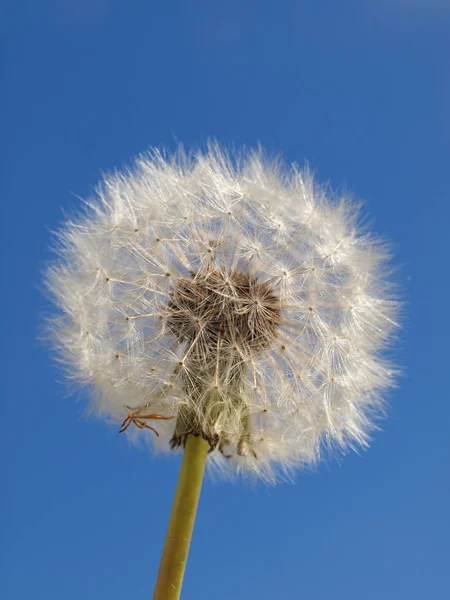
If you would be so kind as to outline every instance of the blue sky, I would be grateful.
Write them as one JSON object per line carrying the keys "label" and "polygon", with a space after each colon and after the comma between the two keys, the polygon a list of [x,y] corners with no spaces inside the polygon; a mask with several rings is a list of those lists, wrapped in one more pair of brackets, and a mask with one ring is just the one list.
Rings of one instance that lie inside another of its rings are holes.
{"label": "blue sky", "polygon": [[374,600],[444,598],[449,592],[450,437],[448,280],[450,103],[450,2],[417,0],[194,1],[105,0],[19,0],[1,3],[1,163],[2,383],[0,452],[6,486],[1,495],[1,588],[4,599],[44,598],[48,600],[151,598],[179,463],[178,458],[154,459],[147,451],[131,448],[115,429],[84,416],[84,394],[69,398],[46,349],[36,341],[41,313],[49,308],[40,291],[40,273],[49,257],[49,230],[55,229],[65,208],[76,207],[104,171],[121,166],[149,146],[199,145],[212,136],[225,144],[262,144],[270,151],[281,152],[287,161],[309,162],[321,180],[363,199],[376,231],[392,240],[399,270],[397,278],[408,304],[396,359],[406,369],[398,390],[391,394],[389,416],[368,452],[328,461],[313,473],[299,473],[295,483],[271,488],[206,479],[183,591],[184,600],[212,595],[215,600],[259,598]]}

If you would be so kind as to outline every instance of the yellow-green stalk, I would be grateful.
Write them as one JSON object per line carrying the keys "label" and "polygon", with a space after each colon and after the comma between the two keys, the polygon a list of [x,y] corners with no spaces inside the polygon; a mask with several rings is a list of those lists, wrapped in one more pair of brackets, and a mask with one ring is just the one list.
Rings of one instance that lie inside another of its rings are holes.
{"label": "yellow-green stalk", "polygon": [[153,600],[175,600],[179,599],[199,500],[209,445],[203,438],[190,435],[187,438],[174,499],[159,570],[154,593]]}

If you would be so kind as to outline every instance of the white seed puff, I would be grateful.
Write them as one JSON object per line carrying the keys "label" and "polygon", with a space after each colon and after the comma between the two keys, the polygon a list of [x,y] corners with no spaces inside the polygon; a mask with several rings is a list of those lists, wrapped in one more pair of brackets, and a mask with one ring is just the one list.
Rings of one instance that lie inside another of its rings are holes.
{"label": "white seed puff", "polygon": [[398,306],[392,295],[385,247],[358,225],[358,207],[345,198],[329,198],[308,172],[264,158],[262,152],[226,153],[214,144],[203,154],[166,156],[154,150],[138,158],[130,171],[106,176],[80,216],[65,223],[58,235],[58,259],[47,269],[46,282],[59,311],[50,321],[54,344],[71,377],[90,387],[92,408],[116,422],[126,419],[128,432],[151,426],[160,437],[144,428],[142,432],[160,449],[183,447],[187,434],[200,435],[209,442],[212,461],[229,469],[255,473],[271,481],[291,468],[318,462],[324,451],[366,445],[373,421],[383,408],[382,394],[393,384],[393,370],[382,353],[390,341]]}

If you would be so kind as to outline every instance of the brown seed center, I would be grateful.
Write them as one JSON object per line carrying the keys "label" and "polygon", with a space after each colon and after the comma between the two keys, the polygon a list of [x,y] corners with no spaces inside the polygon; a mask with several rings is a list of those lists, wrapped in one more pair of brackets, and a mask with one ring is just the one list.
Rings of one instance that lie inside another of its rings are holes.
{"label": "brown seed center", "polygon": [[169,304],[166,324],[175,337],[181,342],[193,342],[197,339],[205,354],[205,360],[216,355],[218,351],[233,348],[247,352],[253,352],[270,347],[276,337],[278,326],[281,320],[280,301],[267,283],[260,283],[256,277],[239,270],[226,273],[218,269],[201,271],[193,275],[193,279],[181,278],[176,282]]}

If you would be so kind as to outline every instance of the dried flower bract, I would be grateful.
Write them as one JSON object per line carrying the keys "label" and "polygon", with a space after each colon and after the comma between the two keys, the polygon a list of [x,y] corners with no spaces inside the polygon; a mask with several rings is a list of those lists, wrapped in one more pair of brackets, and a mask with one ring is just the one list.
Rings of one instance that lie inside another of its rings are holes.
{"label": "dried flower bract", "polygon": [[256,473],[270,480],[294,466],[317,462],[323,450],[365,445],[375,416],[381,412],[383,392],[392,384],[393,370],[382,354],[391,338],[397,307],[387,276],[387,255],[383,245],[358,226],[358,208],[346,198],[329,198],[308,172],[264,159],[261,152],[229,155],[213,145],[205,154],[166,156],[154,151],[139,158],[131,171],[106,177],[80,217],[65,224],[58,235],[60,259],[47,271],[47,283],[60,310],[51,323],[59,352],[73,378],[92,387],[92,407],[120,422],[127,432],[149,428],[158,433],[157,447],[181,447],[190,433],[209,440],[211,459],[223,467]]}

